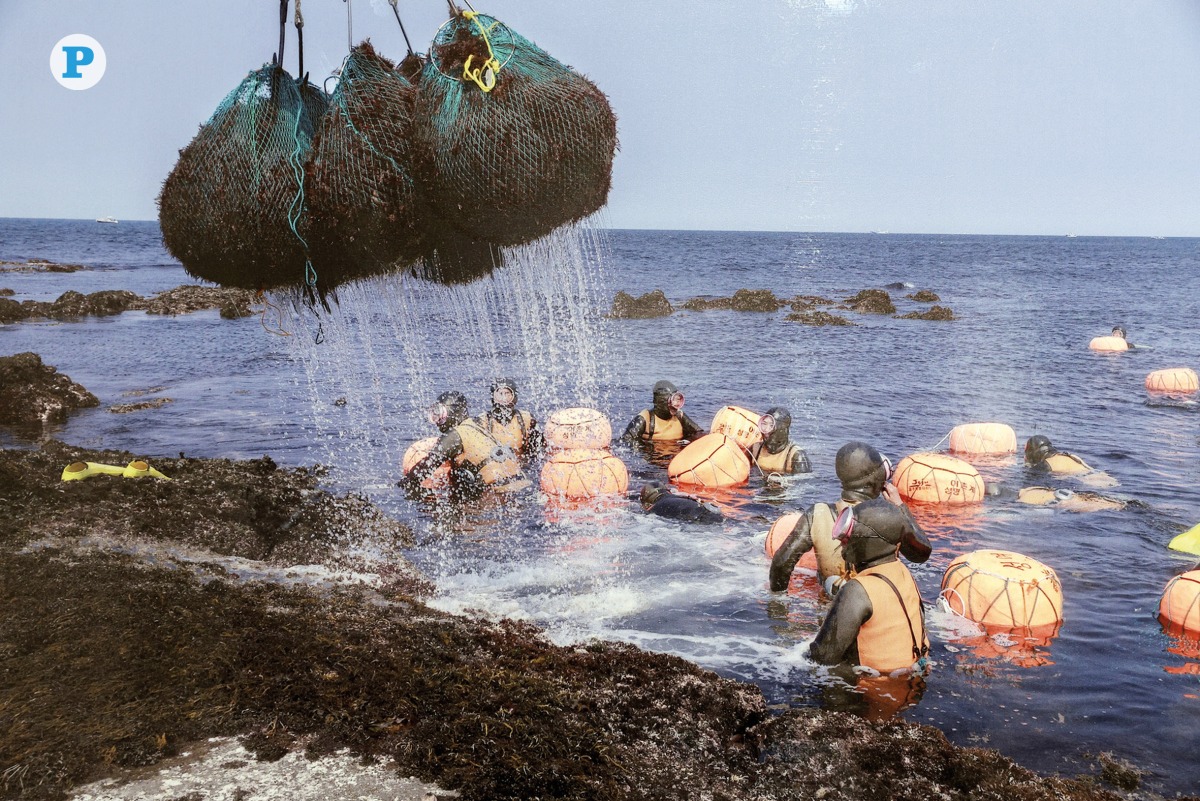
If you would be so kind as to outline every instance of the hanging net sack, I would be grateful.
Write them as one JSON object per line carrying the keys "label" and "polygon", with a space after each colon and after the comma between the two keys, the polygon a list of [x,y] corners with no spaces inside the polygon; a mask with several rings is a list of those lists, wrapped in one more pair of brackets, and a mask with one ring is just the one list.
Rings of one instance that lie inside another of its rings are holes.
{"label": "hanging net sack", "polygon": [[320,286],[330,288],[354,278],[407,267],[424,254],[420,206],[410,168],[410,138],[416,89],[410,78],[419,75],[421,64],[415,56],[404,60],[399,69],[393,63],[377,54],[368,41],[355,46],[343,65],[339,81],[331,97],[329,110],[321,121],[306,168],[307,234]]}
{"label": "hanging net sack", "polygon": [[477,239],[500,245],[519,245],[543,236],[559,227],[592,214],[605,204],[611,182],[611,166],[617,143],[615,118],[605,96],[594,84],[491,17],[465,11],[442,26],[432,44],[418,95],[414,135],[417,173],[430,203],[447,224]]}
{"label": "hanging net sack", "polygon": [[306,279],[305,245],[295,230],[303,209],[304,161],[309,153],[315,125],[327,106],[327,96],[312,84],[300,85],[284,70],[270,63],[249,74],[223,101],[185,149],[164,184],[159,199],[159,220],[165,246],[193,276],[225,286],[253,289],[302,284]]}

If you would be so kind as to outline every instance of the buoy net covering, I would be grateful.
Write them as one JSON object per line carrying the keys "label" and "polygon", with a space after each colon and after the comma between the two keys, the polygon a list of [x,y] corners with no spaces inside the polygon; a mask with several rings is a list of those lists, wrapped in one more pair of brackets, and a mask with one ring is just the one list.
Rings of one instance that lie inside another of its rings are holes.
{"label": "buoy net covering", "polygon": [[605,450],[580,448],[553,452],[544,463],[541,474],[541,490],[547,494],[571,499],[584,499],[607,495],[622,494],[628,489],[628,472],[622,460]]}
{"label": "buoy net covering", "polygon": [[996,550],[980,550],[956,557],[945,570],[941,586],[941,594],[954,612],[983,625],[1005,630],[1029,629],[1058,625],[1062,620],[1063,598],[1060,583],[1054,570],[1039,561],[1015,552]]}
{"label": "buoy net covering", "polygon": [[[402,472],[406,475],[412,471],[416,464],[431,453],[439,440],[437,436],[420,439],[408,447],[402,458]],[[431,475],[422,482],[423,487],[431,488],[439,486],[445,483],[448,478],[450,468],[448,463],[443,463]]]}
{"label": "buoy net covering", "polygon": [[603,413],[595,409],[583,407],[576,407],[555,411],[547,420],[544,431],[544,438],[549,447],[560,449],[600,449],[610,447],[612,440],[611,424]]}
{"label": "buoy net covering", "polygon": [[1166,587],[1159,604],[1159,619],[1167,633],[1173,636],[1185,636],[1195,639],[1200,639],[1200,570],[1192,570],[1170,579]]}
{"label": "buoy net covering", "polygon": [[269,64],[249,74],[223,101],[182,152],[163,186],[159,199],[159,221],[165,247],[193,276],[225,286],[255,289],[304,284],[306,276],[306,248],[296,230],[303,212],[303,164],[311,148],[314,130],[326,110],[327,96],[312,84],[301,85],[282,69]]}
{"label": "buoy net covering", "polygon": [[724,434],[733,439],[744,448],[749,448],[752,444],[763,441],[763,436],[758,427],[758,422],[762,415],[739,406],[727,405],[717,412],[710,427],[711,432]]}
{"label": "buoy net covering", "polygon": [[[541,237],[559,227],[591,215],[605,204],[611,183],[611,166],[617,143],[615,118],[606,97],[594,84],[491,16],[466,14],[453,17],[436,33],[420,83],[413,132],[416,158],[414,164],[425,197],[450,225],[472,237],[499,245],[519,245]],[[464,71],[475,72],[479,80],[465,78]]]}
{"label": "buoy net covering", "polygon": [[1017,452],[1017,443],[1015,431],[1007,424],[999,423],[969,423],[956,426],[951,431],[949,437],[949,448],[951,452],[978,455],[1003,455]]}
{"label": "buoy net covering", "polygon": [[1115,336],[1100,336],[1092,339],[1089,343],[1089,349],[1096,351],[1114,352],[1117,351],[1125,351],[1129,349],[1128,343],[1124,338]]}
{"label": "buoy net covering", "polygon": [[748,481],[750,470],[749,458],[735,440],[721,433],[709,433],[690,443],[674,456],[668,466],[668,477],[676,483],[715,487],[734,486]]}
{"label": "buoy net covering", "polygon": [[1158,370],[1148,374],[1145,380],[1145,385],[1148,390],[1162,392],[1195,393],[1200,387],[1200,379],[1194,369],[1184,367]]}
{"label": "buoy net covering", "polygon": [[930,453],[918,453],[906,457],[897,465],[892,480],[903,498],[924,503],[965,504],[980,502],[984,497],[984,483],[976,468],[960,459],[942,454]]}

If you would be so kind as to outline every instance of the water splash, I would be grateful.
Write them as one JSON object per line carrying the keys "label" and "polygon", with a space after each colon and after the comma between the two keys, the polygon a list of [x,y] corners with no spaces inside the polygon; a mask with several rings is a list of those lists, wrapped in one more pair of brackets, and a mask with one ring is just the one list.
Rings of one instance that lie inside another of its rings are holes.
{"label": "water splash", "polygon": [[488,277],[466,285],[447,286],[423,281],[402,272],[368,278],[341,286],[329,306],[311,308],[290,297],[292,357],[302,365],[310,396],[313,428],[334,483],[365,492],[390,487],[398,475],[400,460],[409,443],[435,432],[424,425],[422,411],[443,391],[456,388],[470,398],[472,415],[485,410],[490,380],[505,375],[519,382],[519,403],[543,420],[555,408],[582,405],[603,407],[607,400],[609,354],[603,314],[603,275],[609,247],[602,233],[588,224],[566,227],[528,245],[505,249],[506,266]]}

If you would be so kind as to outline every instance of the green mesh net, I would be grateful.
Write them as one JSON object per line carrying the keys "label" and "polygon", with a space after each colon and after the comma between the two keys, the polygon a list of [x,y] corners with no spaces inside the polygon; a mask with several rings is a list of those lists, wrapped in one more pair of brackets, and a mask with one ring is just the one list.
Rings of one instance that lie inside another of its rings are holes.
{"label": "green mesh net", "polygon": [[306,272],[305,244],[295,230],[303,211],[304,162],[310,149],[315,126],[326,109],[328,97],[312,84],[299,85],[285,70],[270,64],[250,73],[223,101],[183,151],[163,186],[159,199],[159,220],[165,245],[191,275],[226,286],[254,289],[304,284]]}
{"label": "green mesh net", "polygon": [[416,56],[405,60],[399,71],[391,61],[377,54],[369,42],[363,42],[353,49],[342,67],[339,82],[332,94],[329,110],[321,121],[306,168],[306,195],[308,206],[305,231],[320,284],[331,287],[351,278],[409,266],[426,252],[421,206],[411,173],[410,141],[416,88],[407,76],[416,77],[422,67]]}
{"label": "green mesh net", "polygon": [[[440,222],[474,239],[499,245],[518,245],[546,235],[554,229],[592,214],[605,204],[611,183],[611,166],[617,143],[615,118],[604,94],[591,82],[493,18],[481,14],[473,20],[463,16],[454,17],[440,29],[432,44],[417,96],[414,129],[414,168],[427,199],[440,218]],[[480,65],[492,55],[502,64],[490,93],[462,77],[465,64]]]}

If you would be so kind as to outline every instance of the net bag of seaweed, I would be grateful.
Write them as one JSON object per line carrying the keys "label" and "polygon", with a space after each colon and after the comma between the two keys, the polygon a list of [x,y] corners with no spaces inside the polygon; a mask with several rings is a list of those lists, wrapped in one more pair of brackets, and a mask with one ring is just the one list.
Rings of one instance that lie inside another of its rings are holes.
{"label": "net bag of seaweed", "polygon": [[368,40],[355,47],[345,61],[330,100],[330,108],[320,122],[306,169],[305,192],[308,204],[304,231],[321,286],[330,288],[353,278],[383,273],[411,265],[424,254],[422,212],[411,170],[411,132],[416,85],[412,82],[420,73],[422,63],[415,55],[405,59],[399,67],[376,52]]}
{"label": "net bag of seaweed", "polygon": [[615,117],[605,95],[592,83],[492,17],[466,10],[446,21],[433,40],[418,92],[414,130],[416,171],[427,199],[446,224],[474,238],[498,245],[519,245],[541,237],[559,227],[592,214],[605,204],[611,183],[611,166],[617,143]]}
{"label": "net bag of seaweed", "polygon": [[326,109],[328,97],[307,81],[302,86],[282,68],[269,64],[251,72],[224,100],[181,153],[178,161],[165,181],[159,199],[159,221],[167,251],[181,261],[189,274],[224,286],[257,289],[306,283],[306,246],[295,229],[303,210],[304,162],[309,153],[315,126]]}

